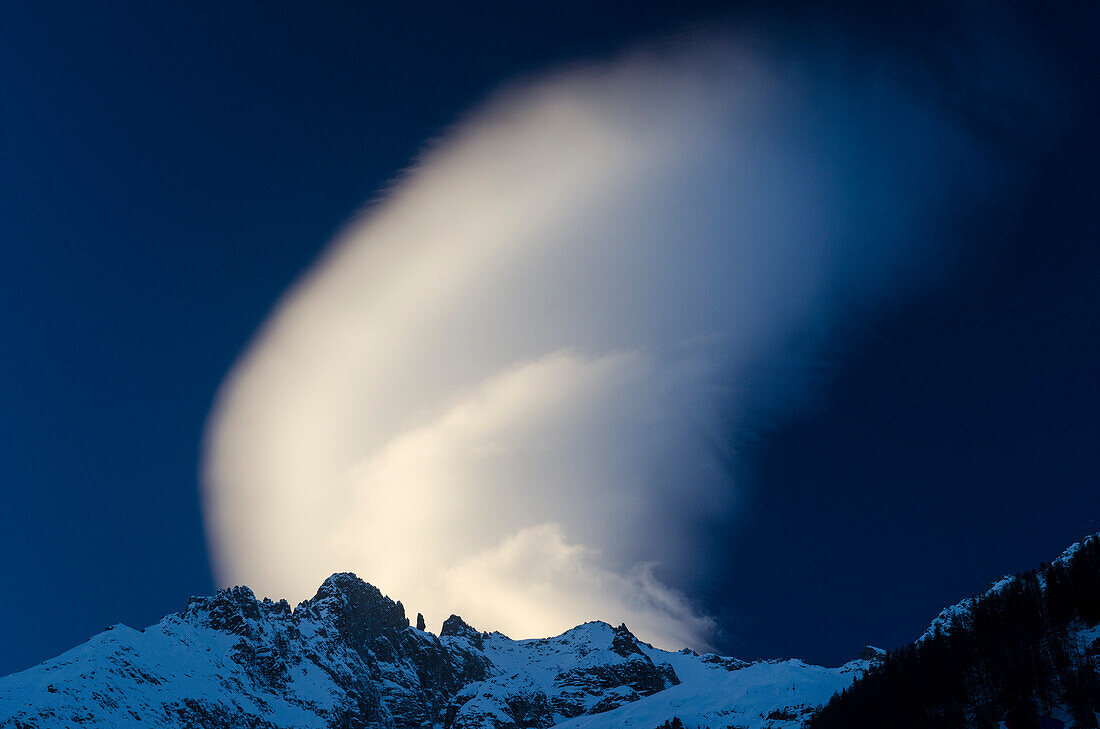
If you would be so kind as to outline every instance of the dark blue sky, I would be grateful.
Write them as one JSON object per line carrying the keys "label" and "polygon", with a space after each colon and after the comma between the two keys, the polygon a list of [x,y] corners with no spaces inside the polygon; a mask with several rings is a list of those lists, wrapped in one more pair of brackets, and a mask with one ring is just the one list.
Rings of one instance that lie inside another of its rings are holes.
{"label": "dark blue sky", "polygon": [[[836,664],[868,642],[892,647],[914,637],[938,610],[1007,571],[1027,569],[1100,525],[1100,381],[1100,314],[1098,228],[1095,55],[1082,5],[1020,12],[1058,92],[1028,86],[1024,98],[1038,109],[1058,108],[1062,117],[1036,121],[1026,108],[1003,125],[966,91],[997,74],[958,45],[958,15],[937,7],[893,11],[879,2],[827,16],[788,4],[779,12],[702,3],[486,4],[458,11],[449,5],[413,4],[390,10],[366,3],[171,6],[115,3],[97,8],[26,1],[0,7],[0,490],[0,595],[0,674],[21,669],[79,643],[108,624],[147,625],[213,588],[202,528],[196,474],[203,421],[220,380],[277,297],[345,221],[457,114],[502,82],[565,60],[602,55],[642,38],[746,12],[793,34],[841,33],[864,62],[884,52],[911,58],[915,78],[1020,158],[1020,175],[997,205],[965,214],[954,234],[971,243],[972,256],[950,281],[903,308],[869,313],[841,336],[827,364],[832,374],[816,408],[759,434],[756,482],[739,529],[715,536],[713,548],[729,555],[728,575],[707,598],[728,632],[727,649],[747,657],[793,655]],[[1051,122],[1065,129],[1054,146],[1047,135]]]}

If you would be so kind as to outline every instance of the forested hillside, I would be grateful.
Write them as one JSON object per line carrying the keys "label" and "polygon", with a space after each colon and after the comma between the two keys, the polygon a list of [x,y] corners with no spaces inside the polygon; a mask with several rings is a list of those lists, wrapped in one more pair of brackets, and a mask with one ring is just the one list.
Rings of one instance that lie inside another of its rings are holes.
{"label": "forested hillside", "polygon": [[994,728],[1003,720],[1010,729],[1038,729],[1041,717],[1051,717],[1042,723],[1096,729],[1100,701],[1100,535],[1094,535],[1071,548],[1051,564],[1034,571],[999,581],[988,592],[945,611],[924,636],[909,646],[892,653],[848,689],[833,698],[809,724],[809,729],[913,728],[925,729]]}

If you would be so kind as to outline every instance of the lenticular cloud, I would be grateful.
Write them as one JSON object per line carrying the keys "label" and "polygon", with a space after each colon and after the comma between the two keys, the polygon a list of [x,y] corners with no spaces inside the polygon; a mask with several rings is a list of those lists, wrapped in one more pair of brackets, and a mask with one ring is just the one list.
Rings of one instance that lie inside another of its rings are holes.
{"label": "lenticular cloud", "polygon": [[713,40],[574,69],[499,93],[453,129],[345,231],[280,302],[221,388],[208,425],[204,470],[206,517],[219,579],[277,597],[302,598],[334,571],[352,570],[436,623],[455,611],[476,626],[524,637],[552,634],[585,620],[625,621],[644,638],[669,647],[706,645],[716,626],[692,601],[692,581],[714,564],[700,535],[735,516],[741,490],[726,433],[806,399],[808,364],[831,325],[851,306],[906,293],[951,252],[932,243],[935,226],[961,194],[970,145],[945,117],[884,84],[832,74],[827,63],[794,64]]}

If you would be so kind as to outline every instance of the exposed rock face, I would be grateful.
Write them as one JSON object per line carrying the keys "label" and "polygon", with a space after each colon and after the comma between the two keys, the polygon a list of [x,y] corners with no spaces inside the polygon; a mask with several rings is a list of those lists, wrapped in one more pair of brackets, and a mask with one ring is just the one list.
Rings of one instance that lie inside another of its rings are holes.
{"label": "exposed rock face", "polygon": [[858,656],[860,659],[867,660],[878,660],[884,658],[886,653],[883,649],[872,646],[865,646],[860,652]]}
{"label": "exposed rock face", "polygon": [[443,624],[440,633],[440,637],[452,637],[465,639],[475,646],[479,649],[483,648],[483,635],[467,624],[461,617],[452,614]]}
{"label": "exposed rock face", "polygon": [[[617,711],[679,687],[682,670],[691,674],[696,685],[721,691],[730,671],[755,664],[691,652],[667,653],[640,641],[623,624],[616,628],[601,622],[587,623],[554,638],[514,641],[498,633],[481,633],[454,614],[445,621],[438,637],[424,631],[422,615],[411,628],[403,606],[350,573],[328,577],[313,597],[293,609],[284,601],[257,600],[246,586],[222,590],[212,597],[191,598],[185,610],[141,631],[117,625],[56,659],[0,680],[0,728],[9,729],[124,726],[283,729],[288,727],[482,729],[542,729],[569,720],[608,718],[605,726],[620,726]],[[810,667],[842,688],[854,678],[853,670]],[[780,680],[792,686],[807,666],[793,666]],[[812,694],[818,704],[829,697]]]}

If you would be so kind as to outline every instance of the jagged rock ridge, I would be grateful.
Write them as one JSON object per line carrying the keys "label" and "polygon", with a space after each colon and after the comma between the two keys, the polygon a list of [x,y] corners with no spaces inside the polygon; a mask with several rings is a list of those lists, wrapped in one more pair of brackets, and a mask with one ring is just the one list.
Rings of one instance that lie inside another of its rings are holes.
{"label": "jagged rock ridge", "polygon": [[455,615],[445,621],[438,636],[411,626],[403,607],[351,573],[328,577],[314,596],[292,610],[286,601],[257,600],[247,586],[222,590],[212,597],[192,597],[185,610],[139,632],[120,624],[53,660],[0,680],[0,726],[13,729],[111,726],[283,729],[291,727],[489,729],[525,729],[558,726],[638,726],[648,729],[672,717],[685,700],[696,704],[696,715],[746,726],[792,727],[868,668],[874,656],[832,670],[795,661],[748,662],[706,654],[664,652],[639,640],[626,627],[591,621],[554,638],[514,641],[499,633],[480,632]]}

